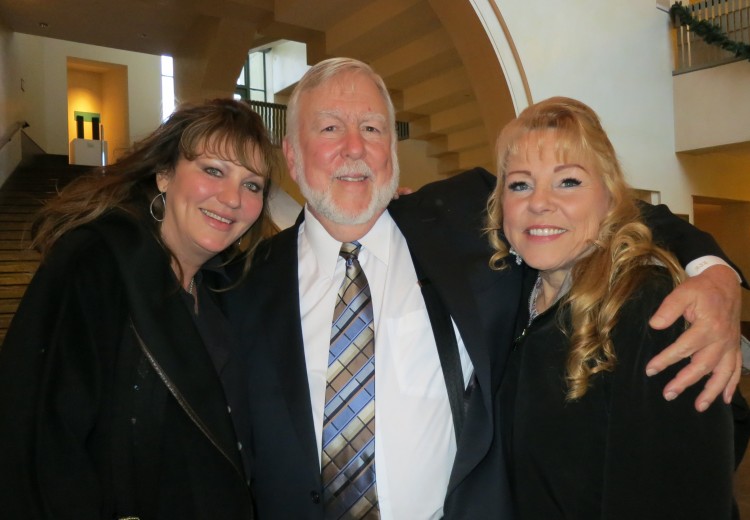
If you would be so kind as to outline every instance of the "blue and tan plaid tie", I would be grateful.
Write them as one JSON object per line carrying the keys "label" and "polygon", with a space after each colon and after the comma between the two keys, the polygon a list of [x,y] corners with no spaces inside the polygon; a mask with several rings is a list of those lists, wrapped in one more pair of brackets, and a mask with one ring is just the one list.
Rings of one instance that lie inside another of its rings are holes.
{"label": "blue and tan plaid tie", "polygon": [[373,311],[369,285],[357,258],[361,245],[354,242],[342,244],[340,254],[346,261],[346,275],[339,290],[331,334],[322,445],[322,472],[326,519],[378,519],[379,515],[375,478],[375,372]]}

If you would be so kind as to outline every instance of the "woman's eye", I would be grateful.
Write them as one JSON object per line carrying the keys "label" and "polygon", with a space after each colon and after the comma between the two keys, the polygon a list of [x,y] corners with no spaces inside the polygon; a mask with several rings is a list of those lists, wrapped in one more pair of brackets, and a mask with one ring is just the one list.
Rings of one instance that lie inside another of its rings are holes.
{"label": "woman's eye", "polygon": [[262,192],[263,188],[261,185],[255,182],[248,182],[244,184],[245,188],[254,193],[261,192]]}
{"label": "woman's eye", "polygon": [[525,191],[529,189],[529,185],[525,182],[517,181],[516,182],[512,182],[508,185],[508,189],[511,191],[519,192],[521,191]]}
{"label": "woman's eye", "polygon": [[575,187],[580,186],[582,182],[578,179],[574,178],[565,178],[567,179],[563,179],[561,183],[560,182],[561,187]]}
{"label": "woman's eye", "polygon": [[213,167],[208,167],[204,169],[205,172],[212,176],[217,177],[221,176],[222,174],[221,170],[218,169]]}

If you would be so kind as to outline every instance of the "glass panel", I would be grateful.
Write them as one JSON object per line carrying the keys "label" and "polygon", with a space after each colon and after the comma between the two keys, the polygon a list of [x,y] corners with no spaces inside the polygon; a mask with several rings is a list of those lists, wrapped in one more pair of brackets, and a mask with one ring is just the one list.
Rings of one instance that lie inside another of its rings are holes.
{"label": "glass panel", "polygon": [[166,120],[171,115],[175,108],[174,83],[174,78],[167,76],[162,76],[162,121]]}
{"label": "glass panel", "polygon": [[261,52],[254,52],[249,55],[249,63],[250,67],[249,71],[250,75],[250,87],[254,89],[265,90],[265,54]]}
{"label": "glass panel", "polygon": [[161,73],[163,76],[167,76],[174,77],[173,66],[173,61],[172,57],[163,55],[161,58]]}
{"label": "glass panel", "polygon": [[237,85],[242,85],[242,86],[246,85],[246,80],[245,82],[246,74],[246,70],[244,65],[242,69],[240,72],[239,76],[237,80]]}
{"label": "glass panel", "polygon": [[265,101],[266,99],[265,92],[263,91],[255,90],[251,90],[250,93],[250,99],[254,101]]}

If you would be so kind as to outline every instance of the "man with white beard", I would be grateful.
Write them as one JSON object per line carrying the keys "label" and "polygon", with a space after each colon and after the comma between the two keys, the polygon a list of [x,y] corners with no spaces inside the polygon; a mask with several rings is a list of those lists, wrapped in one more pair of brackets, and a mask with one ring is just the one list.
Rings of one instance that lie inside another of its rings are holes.
{"label": "man with white beard", "polygon": [[[485,204],[496,178],[482,169],[475,169],[391,202],[399,183],[394,109],[383,80],[361,61],[336,57],[313,66],[297,85],[288,106],[284,152],[290,173],[308,202],[296,224],[260,247],[246,282],[227,295],[227,311],[238,328],[248,380],[252,439],[240,439],[252,452],[251,481],[258,519],[384,518],[401,520],[511,518],[511,502],[502,451],[496,431],[492,396],[502,376],[506,354],[511,346],[520,293],[520,267],[500,272],[488,269],[489,246],[482,232]],[[356,298],[347,296],[353,286]]]}

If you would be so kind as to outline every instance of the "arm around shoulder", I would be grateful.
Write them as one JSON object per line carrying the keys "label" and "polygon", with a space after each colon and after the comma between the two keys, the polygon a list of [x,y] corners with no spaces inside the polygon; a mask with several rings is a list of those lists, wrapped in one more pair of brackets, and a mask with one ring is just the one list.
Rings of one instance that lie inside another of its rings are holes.
{"label": "arm around shoulder", "polygon": [[703,413],[696,412],[692,403],[700,389],[693,387],[686,390],[686,395],[668,403],[661,396],[661,388],[681,367],[675,366],[652,378],[645,377],[644,370],[649,358],[673,342],[685,325],[681,322],[661,331],[650,330],[645,324],[645,319],[668,289],[666,280],[653,292],[654,280],[636,298],[625,306],[613,338],[618,357],[618,364],[610,378],[611,384],[608,450],[603,502],[603,518],[641,518],[722,519],[731,517],[733,460],[732,417],[730,408],[722,402],[716,402]]}

